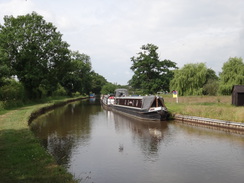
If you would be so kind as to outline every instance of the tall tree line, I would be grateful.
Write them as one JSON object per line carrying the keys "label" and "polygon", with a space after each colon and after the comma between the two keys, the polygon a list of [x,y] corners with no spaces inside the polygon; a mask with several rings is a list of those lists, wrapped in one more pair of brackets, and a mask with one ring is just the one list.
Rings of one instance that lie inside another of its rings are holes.
{"label": "tall tree line", "polygon": [[18,82],[16,80],[17,85],[21,84],[23,86],[21,90],[25,92],[25,97],[29,99],[38,99],[47,96],[51,96],[58,91],[62,93],[71,95],[74,92],[78,92],[83,94],[87,94],[90,92],[99,92],[104,84],[107,83],[106,79],[93,71],[90,58],[88,55],[74,51],[69,50],[69,44],[62,40],[62,35],[53,24],[44,20],[43,17],[34,12],[33,13],[17,17],[9,16],[4,16],[4,24],[0,26],[0,84],[1,88],[0,93],[0,100],[8,100],[5,96],[7,89],[3,90],[6,85],[11,86],[15,81],[10,80],[11,76],[17,76]]}
{"label": "tall tree line", "polygon": [[141,91],[145,94],[153,94],[162,91],[167,92],[177,90],[180,95],[218,95],[216,94],[225,95],[230,95],[233,85],[244,85],[244,64],[242,58],[234,57],[225,62],[222,68],[222,72],[217,76],[214,70],[207,68],[206,63],[195,63],[185,64],[182,68],[178,69],[175,62],[168,60],[160,60],[157,52],[158,46],[151,44],[141,46],[142,52],[139,52],[137,57],[131,57],[132,64],[131,69],[134,73],[130,81],[128,82],[130,86]]}

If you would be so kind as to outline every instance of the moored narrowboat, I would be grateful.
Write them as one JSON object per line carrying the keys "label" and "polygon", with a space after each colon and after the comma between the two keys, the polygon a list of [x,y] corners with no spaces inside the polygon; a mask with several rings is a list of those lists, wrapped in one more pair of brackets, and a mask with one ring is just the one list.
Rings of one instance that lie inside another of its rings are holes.
{"label": "moored narrowboat", "polygon": [[111,107],[114,103],[114,94],[110,94],[106,95],[102,95],[100,99],[100,101],[102,105],[105,109],[110,109]]}
{"label": "moored narrowboat", "polygon": [[[128,91],[125,89],[116,89],[115,92],[115,96],[112,101],[110,100],[111,104],[106,104],[106,100],[102,101],[103,105],[109,105],[112,110],[118,112],[125,114],[125,115],[133,117],[144,120],[157,120],[162,121],[167,119],[169,115],[169,114],[165,105],[164,102],[163,98],[158,96],[153,95],[149,96],[130,96],[128,95]],[[108,102],[109,100],[109,96],[107,100]]]}

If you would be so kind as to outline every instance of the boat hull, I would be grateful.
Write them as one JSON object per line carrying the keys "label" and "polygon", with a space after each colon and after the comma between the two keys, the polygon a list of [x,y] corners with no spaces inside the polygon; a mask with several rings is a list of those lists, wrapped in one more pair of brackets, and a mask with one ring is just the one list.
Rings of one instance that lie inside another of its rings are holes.
{"label": "boat hull", "polygon": [[113,105],[109,107],[111,110],[125,115],[128,116],[142,120],[158,121],[162,121],[166,120],[168,116],[167,112],[162,110],[158,111],[155,111],[149,112],[145,110],[140,110],[117,105]]}

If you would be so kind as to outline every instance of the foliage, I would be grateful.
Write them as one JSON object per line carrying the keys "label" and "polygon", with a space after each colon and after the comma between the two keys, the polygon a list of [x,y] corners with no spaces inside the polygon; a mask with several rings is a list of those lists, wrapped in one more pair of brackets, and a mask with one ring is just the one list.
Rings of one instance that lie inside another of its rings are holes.
{"label": "foliage", "polygon": [[9,80],[5,80],[5,84],[0,88],[0,99],[1,101],[14,100],[23,99],[24,97],[24,90],[23,85],[19,82],[12,79],[7,79]]}
{"label": "foliage", "polygon": [[210,95],[214,96],[217,95],[218,90],[219,86],[219,79],[215,73],[215,71],[211,69],[208,68],[207,71],[206,78],[206,82],[203,87],[203,94],[206,95]]}
{"label": "foliage", "polygon": [[89,93],[91,86],[91,65],[90,58],[88,55],[82,54],[77,51],[75,52],[71,52],[70,55],[71,61],[69,70],[71,71],[64,75],[63,79],[61,82],[61,83],[65,88],[68,92],[69,95],[76,92],[85,93]]}
{"label": "foliage", "polygon": [[0,100],[2,104],[2,108],[16,107],[20,105],[23,105],[24,97],[25,99],[25,94],[23,85],[19,82],[12,79],[9,79],[4,81],[4,85],[1,87],[0,88]]}
{"label": "foliage", "polygon": [[205,95],[209,95],[213,96],[217,95],[218,90],[219,86],[219,82],[218,80],[210,79],[209,79],[205,85],[203,87],[203,94]]}
{"label": "foliage", "polygon": [[134,71],[134,74],[129,82],[130,85],[135,88],[139,88],[143,90],[145,94],[146,93],[155,93],[162,90],[167,91],[169,91],[169,85],[170,81],[173,77],[173,73],[172,69],[173,69],[177,68],[175,63],[169,60],[162,60],[164,61],[159,60],[159,56],[157,52],[158,47],[152,44],[149,44],[141,46],[142,52],[139,52],[137,57],[132,56],[131,60],[133,63],[130,70]]}
{"label": "foliage", "polygon": [[33,12],[32,14],[28,14],[24,16],[18,16],[16,19],[12,16],[4,16],[4,25],[0,25],[0,46],[2,55],[6,55],[8,63],[6,65],[11,66],[12,75],[17,75],[20,82],[22,82],[29,95],[29,98],[41,98],[45,94],[50,94],[56,90],[58,81],[62,79],[66,72],[70,61],[69,56],[68,44],[62,40],[62,35],[56,31],[56,27],[51,24],[46,22],[43,17]]}
{"label": "foliage", "polygon": [[114,93],[114,92],[117,87],[117,85],[111,83],[107,83],[102,87],[101,94],[107,94]]}
{"label": "foliage", "polygon": [[[203,86],[207,83],[208,79],[212,78],[214,77],[210,75],[211,71],[207,69],[206,65],[203,63],[199,63],[195,64],[187,64],[181,69],[173,71],[175,72],[174,78],[175,79],[171,80],[170,85],[171,90],[177,90],[180,96],[181,95],[186,95],[184,96],[191,95],[202,95],[203,93]],[[208,75],[209,73],[209,77]]]}
{"label": "foliage", "polygon": [[[2,50],[0,46],[0,87],[2,84],[4,79],[9,78],[11,75],[10,67],[7,61],[7,54],[3,52],[3,48]],[[1,33],[0,35],[0,41],[1,39]]]}
{"label": "foliage", "polygon": [[220,86],[219,90],[220,94],[227,95],[231,94],[231,92],[233,85],[244,85],[244,64],[242,58],[232,57],[234,58],[229,58],[229,60],[223,64],[222,71],[220,74]]}
{"label": "foliage", "polygon": [[[69,46],[66,42],[62,41],[62,36],[60,32],[56,31],[57,28],[51,23],[47,23],[43,18],[43,17],[34,12],[23,16],[14,17],[12,16],[4,16],[4,25],[0,25],[0,86],[6,90],[9,85],[5,86],[4,81],[12,76],[16,76],[19,81],[24,87],[25,94],[30,100],[41,99],[51,96],[58,96],[71,95],[74,93],[78,93],[87,94],[91,92],[100,93],[102,86],[107,83],[106,79],[92,70],[90,58],[87,54],[81,54],[77,51],[73,52],[68,49]],[[3,103],[1,100],[1,107]]]}
{"label": "foliage", "polygon": [[107,82],[107,80],[102,76],[97,73],[96,74],[93,70],[91,73],[91,91],[98,94],[99,93],[101,92],[102,88]]}
{"label": "foliage", "polygon": [[64,87],[59,84],[58,85],[56,91],[54,91],[53,95],[56,96],[66,96],[67,94],[67,93]]}

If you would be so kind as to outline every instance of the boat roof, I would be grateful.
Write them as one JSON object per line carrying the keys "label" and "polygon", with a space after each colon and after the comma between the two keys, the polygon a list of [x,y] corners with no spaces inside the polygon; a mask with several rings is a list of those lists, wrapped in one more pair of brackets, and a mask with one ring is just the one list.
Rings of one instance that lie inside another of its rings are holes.
{"label": "boat roof", "polygon": [[[155,95],[150,95],[152,96],[132,96],[120,97],[116,97],[120,99],[125,99],[125,100],[127,99],[129,100],[132,99],[130,100],[135,99],[141,99],[142,101],[142,109],[149,109],[152,105],[156,97]],[[163,98],[159,97],[159,101],[160,99],[163,104]]]}
{"label": "boat roof", "polygon": [[120,89],[116,89],[115,92],[115,96],[117,97],[124,96],[128,96],[128,90],[123,88],[118,88]]}
{"label": "boat roof", "polygon": [[152,105],[156,97],[157,96],[151,95],[153,96],[144,96],[142,100],[142,108],[145,109],[149,109]]}

